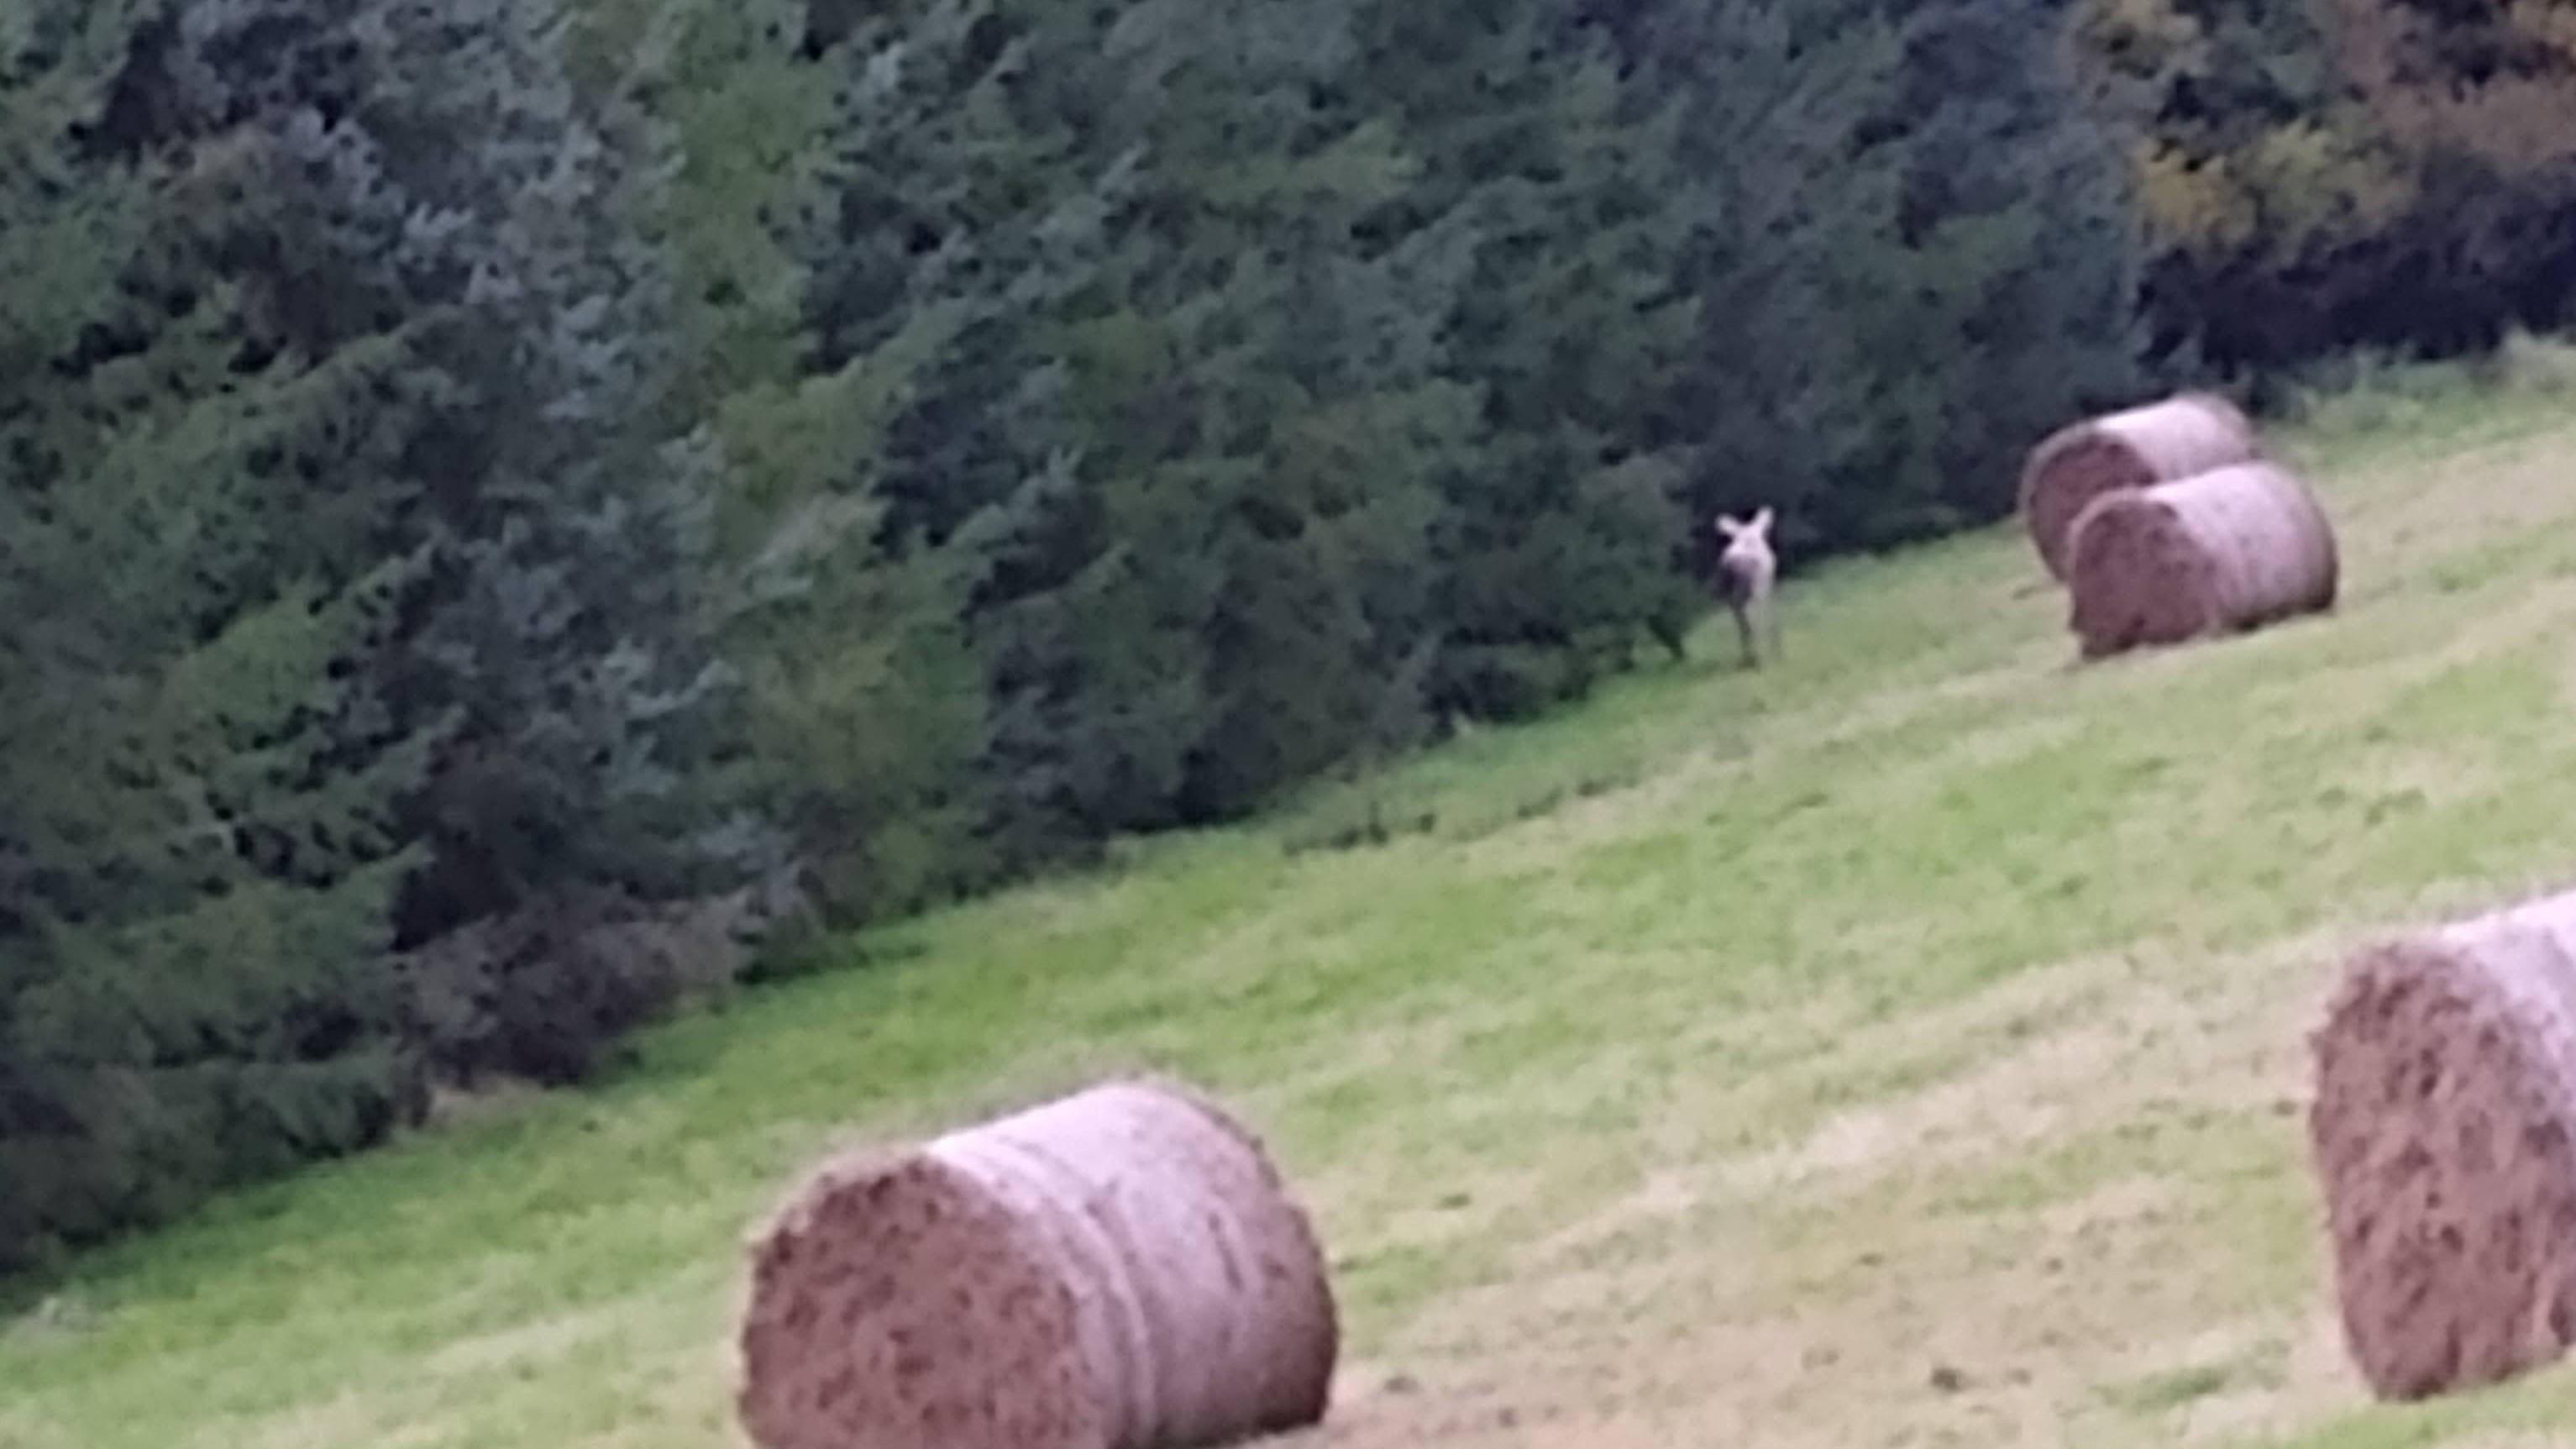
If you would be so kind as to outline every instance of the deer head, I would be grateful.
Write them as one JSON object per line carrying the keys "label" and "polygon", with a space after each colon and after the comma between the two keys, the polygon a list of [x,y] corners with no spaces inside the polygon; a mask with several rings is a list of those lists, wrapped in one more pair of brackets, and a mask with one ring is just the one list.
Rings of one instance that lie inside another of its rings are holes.
{"label": "deer head", "polygon": [[1740,521],[1724,514],[1715,519],[1715,531],[1727,540],[1725,555],[1729,557],[1742,557],[1769,552],[1768,533],[1774,517],[1772,507],[1764,504],[1748,519]]}

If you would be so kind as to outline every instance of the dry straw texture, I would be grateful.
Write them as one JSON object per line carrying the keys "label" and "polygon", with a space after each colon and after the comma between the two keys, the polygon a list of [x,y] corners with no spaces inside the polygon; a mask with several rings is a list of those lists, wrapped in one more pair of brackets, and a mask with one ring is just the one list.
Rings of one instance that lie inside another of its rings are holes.
{"label": "dry straw texture", "polygon": [[2141,490],[2114,493],[2096,499],[2077,521],[2071,546],[2070,623],[2088,660],[2142,645],[2175,644],[2208,634],[2252,629],[2291,616],[2332,608],[2338,587],[2338,550],[2332,526],[2307,485],[2290,472],[2266,462],[2224,468]]}
{"label": "dry straw texture", "polygon": [[2030,455],[2019,483],[2019,506],[2033,542],[2051,576],[2066,579],[2073,524],[2089,504],[2105,493],[2145,487],[2260,458],[2260,446],[2254,424],[2230,401],[2214,394],[2188,393],[2145,406],[2073,424],[2046,438]]}
{"label": "dry straw texture", "polygon": [[1178,1449],[1309,1424],[1323,1416],[1339,1342],[1336,1314],[1319,1245],[1256,1138],[1196,1093],[1168,1084],[1112,1083],[949,1136],[902,1155],[840,1158],[818,1171],[753,1247],[752,1293],[741,1335],[744,1376],[738,1406],[747,1431],[764,1449]]}
{"label": "dry straw texture", "polygon": [[2310,1119],[2312,1151],[2326,1202],[2347,1347],[2376,1394],[2398,1401],[2490,1383],[2557,1359],[2576,1329],[2576,893],[2363,950],[2352,961],[2313,1043],[2317,1088]]}

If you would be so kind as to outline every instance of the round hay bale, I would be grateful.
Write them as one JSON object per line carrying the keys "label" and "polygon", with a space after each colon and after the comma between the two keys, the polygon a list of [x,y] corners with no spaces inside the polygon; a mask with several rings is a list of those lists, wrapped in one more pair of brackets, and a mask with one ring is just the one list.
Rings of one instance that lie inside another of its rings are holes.
{"label": "round hay bale", "polygon": [[2186,393],[2152,404],[2072,424],[2044,440],[2030,453],[2019,483],[2019,507],[2034,544],[2051,576],[2062,581],[2068,576],[2072,527],[2085,508],[2102,494],[2143,487],[2261,458],[2258,434],[2248,417],[2225,397],[2208,393]]}
{"label": "round hay bale", "polygon": [[2557,1359],[2576,1331],[2576,893],[2366,949],[2354,957],[2312,1043],[2316,1077],[2310,1124],[2312,1155],[2324,1194],[2347,1347],[2377,1396],[2398,1401],[2492,1383]]}
{"label": "round hay bale", "polygon": [[737,1408],[751,1438],[766,1449],[1172,1449],[1314,1424],[1325,1413],[1338,1346],[1337,1315],[1318,1242],[1257,1139],[1213,1104],[1176,1085],[1111,1083],[893,1155],[844,1157],[823,1166],[753,1246],[752,1291],[740,1338],[744,1375]]}
{"label": "round hay bale", "polygon": [[2110,493],[2096,499],[2078,519],[2070,539],[2070,626],[2080,638],[2083,657],[2093,659],[2141,645],[2180,643],[2210,633],[2250,630],[2288,617],[2332,608],[2338,588],[2339,556],[2333,528],[2305,482],[2269,462],[2223,468],[2139,490]]}

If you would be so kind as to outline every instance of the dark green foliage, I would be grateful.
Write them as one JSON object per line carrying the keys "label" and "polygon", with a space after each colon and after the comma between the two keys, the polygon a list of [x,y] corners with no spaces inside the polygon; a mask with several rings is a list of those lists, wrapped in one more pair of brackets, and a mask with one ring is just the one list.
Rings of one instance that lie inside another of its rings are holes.
{"label": "dark green foliage", "polygon": [[[1542,45],[1534,6],[1453,56],[1382,74],[1407,38],[1378,7],[1136,5],[1095,19],[1052,7],[943,4],[853,37],[844,125],[867,139],[839,151],[833,231],[814,264],[824,364],[881,348],[907,310],[939,306],[958,323],[887,438],[878,537],[896,553],[956,552],[973,578],[965,622],[989,680],[985,742],[969,790],[1007,869],[1118,831],[1227,816],[1342,758],[1410,743],[1441,709],[1518,711],[1577,691],[1649,631],[1677,637],[1689,594],[1669,563],[1683,533],[1662,483],[1677,470],[1631,428],[1665,389],[1657,378],[1688,341],[1688,300],[1669,297],[1677,226],[1653,233],[1638,167],[1596,179],[1584,168],[1660,136],[1619,137],[1611,73],[1580,43]],[[1496,63],[1516,69],[1505,123],[1480,114],[1467,78]],[[1571,380],[1604,399],[1562,410],[1546,394]],[[1505,304],[1523,285],[1556,289],[1536,308]],[[1579,230],[1595,259],[1551,255]]]}
{"label": "dark green foliage", "polygon": [[[1440,479],[1446,506],[1439,545],[1447,568],[1438,608],[1445,634],[1434,685],[1443,710],[1510,717],[1582,692],[1598,676],[1623,665],[1642,633],[1674,644],[1696,601],[1673,561],[1688,532],[1676,491],[1696,433],[1678,409],[1696,354],[1702,301],[1681,287],[1694,222],[1675,138],[1679,107],[1652,92],[1622,94],[1610,48],[1545,6],[1374,8],[1367,77],[1400,99],[1403,130],[1421,156],[1414,188],[1372,222],[1412,218],[1464,260],[1439,336],[1448,338],[1449,375],[1482,399],[1472,453]],[[1434,56],[1423,82],[1401,72]]]}
{"label": "dark green foliage", "polygon": [[[370,1141],[419,1102],[419,1060],[446,1060],[429,977],[398,972],[395,954],[487,922],[593,916],[602,889],[685,897],[738,877],[757,836],[721,839],[702,785],[719,675],[699,619],[703,522],[720,462],[710,443],[653,427],[673,371],[657,253],[645,225],[654,149],[640,117],[576,95],[543,7],[203,0],[156,15],[108,8],[57,34],[47,10],[17,42],[0,230],[30,240],[41,305],[7,314],[0,587],[10,697],[0,708],[0,1078],[0,1150],[11,1166],[0,1256],[166,1216],[209,1188]],[[636,953],[591,953],[565,969],[519,954],[479,969],[539,1059],[494,1064],[543,1071],[634,1021],[675,988]]]}
{"label": "dark green foliage", "polygon": [[[1896,129],[1872,149],[1886,152],[1896,181],[1891,236],[1903,245],[1852,311],[1863,320],[1859,353],[1876,361],[1882,410],[1908,379],[1920,393],[1892,410],[1916,429],[1871,461],[1924,501],[1920,515],[1900,521],[1928,533],[2000,517],[2012,507],[2019,462],[2031,441],[2086,408],[2125,398],[2139,387],[2133,306],[2138,284],[2138,238],[2130,189],[2107,131],[2076,108],[2075,82],[2062,61],[2064,0],[1926,0],[1906,13],[1888,108],[1875,119]],[[1891,363],[1938,357],[1902,380]]]}
{"label": "dark green foliage", "polygon": [[[481,922],[534,922],[539,943],[573,939],[602,888],[658,899],[698,895],[766,864],[758,831],[724,830],[708,771],[726,676],[712,656],[701,594],[722,456],[705,426],[675,432],[673,398],[682,381],[670,266],[651,236],[668,139],[618,92],[584,94],[567,66],[563,21],[545,7],[493,2],[434,11],[358,0],[335,6],[204,0],[161,64],[182,80],[166,113],[175,131],[215,127],[238,146],[260,202],[227,239],[248,284],[277,299],[278,346],[337,354],[389,335],[407,339],[395,474],[404,509],[376,542],[410,563],[398,632],[370,662],[401,727],[431,741],[425,778],[401,800],[400,829],[421,853],[394,906],[395,946],[409,950]],[[560,969],[519,951],[490,967],[509,1012],[565,1000],[543,1027],[561,1039],[534,1061],[481,1063],[546,1071],[647,1011],[659,978],[618,984],[622,1008],[605,1014],[550,985]],[[427,1032],[415,1042],[438,1061],[464,1050]]]}
{"label": "dark green foliage", "polygon": [[1708,328],[1690,411],[1707,420],[1695,490],[1706,512],[1774,503],[1789,549],[1876,547],[1998,517],[2009,508],[2020,453],[2059,422],[2135,389],[2135,227],[2109,138],[2075,106],[2072,77],[2060,64],[2055,4],[1751,5],[1728,0],[1677,0],[1636,7],[1625,17],[1640,60],[1682,99],[1685,169],[1711,241],[1699,262]]}
{"label": "dark green foliage", "polygon": [[374,1140],[406,1110],[418,1083],[398,1052],[393,984],[381,970],[395,880],[419,858],[399,838],[398,799],[422,780],[421,743],[402,732],[373,680],[347,667],[386,637],[404,571],[368,548],[397,500],[371,484],[391,464],[395,440],[374,423],[407,358],[393,339],[320,358],[242,355],[256,304],[190,265],[214,218],[195,177],[155,163],[94,165],[75,136],[123,62],[134,19],[118,7],[44,6],[0,56],[13,75],[0,116],[0,250],[10,268],[12,302],[0,315],[0,722],[0,1255],[1,1268],[120,1226],[163,1219],[211,1188]]}

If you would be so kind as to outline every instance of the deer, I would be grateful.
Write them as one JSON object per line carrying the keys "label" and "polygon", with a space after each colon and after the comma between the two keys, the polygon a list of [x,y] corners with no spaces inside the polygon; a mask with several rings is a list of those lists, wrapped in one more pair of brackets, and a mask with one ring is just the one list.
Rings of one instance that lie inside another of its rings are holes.
{"label": "deer", "polygon": [[1743,667],[1750,669],[1759,667],[1754,616],[1758,614],[1773,659],[1781,654],[1779,625],[1772,597],[1778,564],[1767,535],[1774,518],[1771,507],[1764,504],[1746,521],[1722,514],[1715,519],[1715,532],[1726,541],[1718,562],[1719,592],[1735,618],[1743,653]]}

